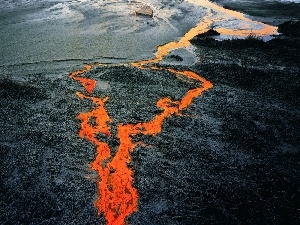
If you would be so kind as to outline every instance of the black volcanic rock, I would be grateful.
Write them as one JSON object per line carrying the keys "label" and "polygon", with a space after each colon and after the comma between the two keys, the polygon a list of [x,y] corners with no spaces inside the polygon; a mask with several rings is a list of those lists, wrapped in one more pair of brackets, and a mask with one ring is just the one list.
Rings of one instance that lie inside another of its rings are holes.
{"label": "black volcanic rock", "polygon": [[172,54],[172,55],[169,56],[169,58],[174,59],[177,61],[183,61],[183,58],[181,56]]}
{"label": "black volcanic rock", "polygon": [[11,98],[16,99],[25,99],[30,100],[41,99],[45,98],[45,96],[43,92],[34,86],[31,85],[23,82],[24,83],[14,81],[8,78],[4,78],[0,80],[0,97],[2,100],[7,98],[7,99]]}
{"label": "black volcanic rock", "polygon": [[197,42],[211,37],[220,35],[220,33],[215,30],[211,29],[209,29],[209,30],[203,33],[197,35],[190,40],[191,43],[197,43]]}
{"label": "black volcanic rock", "polygon": [[287,36],[291,36],[298,37],[300,36],[300,21],[298,20],[290,20],[292,21],[287,21],[279,25],[278,26],[278,32],[283,34]]}

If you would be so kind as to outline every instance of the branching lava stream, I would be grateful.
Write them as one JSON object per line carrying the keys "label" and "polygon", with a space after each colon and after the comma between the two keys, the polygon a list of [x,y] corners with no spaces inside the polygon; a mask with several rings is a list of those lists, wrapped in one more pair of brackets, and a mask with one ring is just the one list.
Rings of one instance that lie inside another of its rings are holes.
{"label": "branching lava stream", "polygon": [[98,64],[86,65],[84,69],[75,71],[69,74],[71,78],[81,83],[85,89],[86,94],[77,91],[78,98],[92,101],[94,105],[94,109],[88,112],[82,112],[77,116],[81,121],[81,127],[79,133],[79,137],[87,139],[96,146],[96,155],[95,159],[91,164],[91,168],[97,172],[99,176],[97,183],[98,189],[98,197],[95,203],[99,214],[103,213],[108,225],[124,225],[127,217],[138,209],[138,193],[136,189],[133,185],[133,172],[128,165],[131,161],[131,153],[140,142],[134,142],[132,138],[138,134],[154,136],[161,132],[164,121],[172,115],[178,115],[192,103],[193,99],[198,97],[205,91],[213,87],[212,83],[192,71],[180,71],[170,68],[162,68],[156,65],[161,60],[174,49],[183,48],[189,45],[189,40],[199,33],[206,31],[213,22],[209,17],[205,17],[197,26],[188,32],[177,42],[171,42],[165,45],[159,46],[155,59],[145,60],[128,64],[139,69],[152,70],[166,70],[179,78],[185,77],[187,80],[196,82],[201,84],[196,88],[188,90],[181,100],[173,100],[164,96],[156,102],[156,106],[162,110],[153,119],[147,122],[141,122],[134,124],[127,124],[121,123],[117,125],[117,137],[120,143],[118,148],[116,154],[112,157],[110,147],[107,143],[98,140],[97,135],[100,133],[110,137],[110,123],[112,119],[105,108],[105,103],[110,99],[107,97],[103,99],[91,96],[96,85],[96,81],[81,76],[90,70]]}
{"label": "branching lava stream", "polygon": [[[107,136],[111,136],[109,123],[112,121],[105,108],[105,102],[108,101],[108,97],[102,99],[97,97],[93,97],[77,92],[77,96],[82,99],[86,99],[90,100],[94,103],[95,107],[92,111],[79,113],[78,117],[81,121],[81,128],[79,132],[79,137],[87,139],[96,146],[96,158],[91,164],[91,168],[97,171],[100,178],[98,182],[98,198],[95,203],[99,213],[104,213],[108,225],[124,225],[126,217],[137,210],[138,198],[137,190],[133,186],[133,172],[128,166],[131,160],[130,154],[139,143],[135,143],[131,138],[138,134],[149,135],[156,135],[161,131],[164,120],[174,114],[180,115],[180,111],[186,108],[191,104],[192,100],[200,95],[206,90],[213,86],[210,82],[199,76],[195,73],[190,71],[177,71],[173,69],[165,69],[177,75],[183,75],[192,80],[200,81],[203,84],[197,88],[189,90],[184,97],[180,100],[175,101],[165,97],[158,100],[156,106],[163,110],[150,121],[133,124],[118,124],[117,128],[120,145],[113,159],[110,154],[110,148],[108,144],[97,139],[97,134],[101,133]],[[88,93],[90,93],[94,90],[90,86],[86,84],[86,79],[78,76],[90,70],[93,66],[87,65],[85,69],[76,71],[70,74],[70,77],[82,83]],[[150,69],[157,70],[163,70],[158,67],[151,66]],[[142,68],[141,64],[138,63],[134,65]],[[88,83],[93,83],[89,79]],[[94,123],[90,122],[94,119]]]}

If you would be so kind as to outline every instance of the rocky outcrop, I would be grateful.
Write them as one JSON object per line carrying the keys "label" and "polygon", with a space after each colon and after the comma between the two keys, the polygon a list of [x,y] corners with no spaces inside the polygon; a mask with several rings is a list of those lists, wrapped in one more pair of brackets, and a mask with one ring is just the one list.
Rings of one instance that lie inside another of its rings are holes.
{"label": "rocky outcrop", "polygon": [[151,7],[147,5],[143,5],[139,10],[135,11],[136,16],[137,15],[148,16],[152,17],[153,15],[153,11]]}
{"label": "rocky outcrop", "polygon": [[190,40],[191,43],[196,43],[203,40],[204,39],[211,38],[209,37],[219,36],[220,34],[219,32],[213,29],[209,29],[209,30],[203,33],[201,33],[197,35]]}

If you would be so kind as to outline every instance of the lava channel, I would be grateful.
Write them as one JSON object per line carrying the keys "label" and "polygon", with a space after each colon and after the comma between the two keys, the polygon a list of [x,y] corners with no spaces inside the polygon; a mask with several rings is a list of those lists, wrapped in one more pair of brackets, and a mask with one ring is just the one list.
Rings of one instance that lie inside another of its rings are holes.
{"label": "lava channel", "polygon": [[[82,112],[77,116],[81,121],[81,127],[79,132],[79,136],[88,140],[96,146],[96,155],[95,159],[91,164],[91,168],[97,172],[100,178],[97,182],[98,190],[98,196],[95,204],[99,214],[103,213],[106,219],[108,225],[125,225],[126,217],[138,210],[138,191],[133,185],[133,171],[128,165],[131,161],[131,153],[140,142],[135,142],[131,139],[136,135],[141,134],[154,136],[161,132],[162,126],[165,119],[175,114],[180,115],[180,111],[186,108],[191,104],[192,100],[200,95],[206,90],[212,87],[211,83],[193,72],[189,71],[177,71],[173,69],[166,69],[177,76],[178,75],[185,76],[189,79],[201,82],[201,86],[190,90],[186,94],[181,100],[175,101],[165,97],[158,100],[156,106],[161,109],[161,113],[157,114],[151,121],[132,124],[125,124],[121,123],[117,125],[117,134],[120,144],[114,157],[112,157],[109,145],[106,143],[98,140],[97,135],[100,133],[108,137],[111,136],[110,127],[109,125],[112,120],[109,116],[105,108],[105,103],[109,101],[108,97],[102,99],[97,97],[93,97],[77,92],[77,96],[82,99],[91,100],[94,104],[95,108],[88,112]],[[70,77],[82,83],[88,93],[92,92],[91,86],[86,85],[86,79],[82,77],[76,77],[88,71],[92,68],[89,64],[82,70],[78,70],[70,74]],[[156,70],[164,70],[153,66],[149,69]],[[96,81],[88,79],[88,83],[96,84]]]}
{"label": "lava channel", "polygon": [[[128,64],[138,69],[159,70],[167,70],[181,80],[184,76],[189,81],[193,81],[200,83],[199,87],[188,90],[184,97],[179,100],[173,100],[169,98],[163,97],[156,102],[156,106],[162,110],[150,121],[133,124],[125,124],[121,123],[117,125],[117,134],[120,144],[115,155],[111,155],[110,146],[105,142],[98,140],[97,135],[101,133],[107,137],[111,136],[110,127],[111,118],[105,108],[105,103],[109,101],[108,97],[104,98],[92,97],[91,95],[96,85],[96,81],[81,76],[98,64],[90,65],[86,65],[84,69],[75,71],[70,74],[71,78],[81,83],[88,95],[77,92],[78,98],[90,100],[94,103],[94,109],[88,112],[82,112],[77,116],[81,121],[81,127],[79,132],[79,136],[88,140],[96,146],[96,155],[95,159],[91,164],[91,168],[97,172],[99,176],[99,181],[97,181],[98,191],[98,195],[95,204],[99,214],[103,213],[108,225],[124,225],[128,216],[138,210],[138,191],[133,185],[133,171],[128,165],[131,161],[131,153],[140,142],[134,142],[132,138],[138,134],[154,136],[161,132],[162,126],[165,120],[173,115],[181,115],[181,111],[187,108],[192,103],[193,99],[198,97],[205,91],[213,87],[212,83],[192,71],[178,71],[172,68],[159,68],[156,64],[172,51],[179,48],[184,48],[190,45],[189,40],[199,33],[205,32],[214,22],[209,14],[197,26],[188,32],[177,42],[170,42],[163,46],[159,46],[155,58],[148,60],[144,60]],[[265,33],[272,34],[275,32],[274,27],[269,27],[265,26],[261,34],[265,36]],[[233,16],[244,20],[248,20],[239,14]],[[237,31],[224,31],[220,29],[221,33],[233,33]],[[230,14],[232,11],[225,10],[224,13]],[[211,5],[210,1],[204,1]],[[212,5],[217,9],[218,6]],[[197,2],[193,0],[188,1]]]}

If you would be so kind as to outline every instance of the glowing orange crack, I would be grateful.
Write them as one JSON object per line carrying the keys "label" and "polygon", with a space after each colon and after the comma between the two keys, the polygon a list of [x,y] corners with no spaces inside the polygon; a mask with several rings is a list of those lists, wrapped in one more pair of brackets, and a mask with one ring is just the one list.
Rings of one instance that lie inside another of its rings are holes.
{"label": "glowing orange crack", "polygon": [[69,74],[70,78],[74,79],[74,80],[78,81],[83,85],[85,89],[88,93],[92,93],[96,85],[96,81],[95,80],[82,77],[79,77],[77,76],[85,73],[91,70],[94,65],[88,65],[90,64],[86,65],[84,69],[80,70],[77,70]]}

